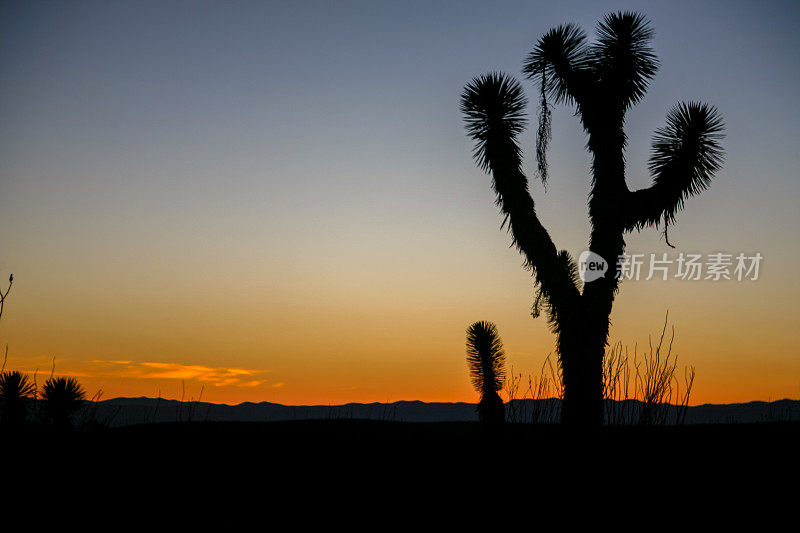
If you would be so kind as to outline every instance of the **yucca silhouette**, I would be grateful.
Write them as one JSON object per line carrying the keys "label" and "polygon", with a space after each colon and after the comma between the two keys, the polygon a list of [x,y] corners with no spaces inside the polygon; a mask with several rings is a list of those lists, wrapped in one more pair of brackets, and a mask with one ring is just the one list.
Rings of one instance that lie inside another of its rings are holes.
{"label": "yucca silhouette", "polygon": [[574,106],[588,139],[587,148],[592,156],[592,177],[588,208],[591,223],[590,250],[605,259],[610,268],[604,277],[581,286],[574,261],[565,250],[558,250],[538,218],[522,166],[521,150],[516,138],[526,125],[525,112],[526,100],[519,82],[503,73],[492,73],[472,79],[460,97],[468,134],[476,141],[474,155],[479,167],[493,176],[492,185],[514,241],[534,276],[537,291],[531,314],[537,317],[543,305],[557,339],[557,350],[564,380],[563,422],[581,425],[601,425],[603,418],[602,365],[609,329],[609,318],[618,286],[617,258],[625,251],[625,233],[662,224],[665,241],[669,244],[667,230],[687,198],[706,189],[722,162],[721,140],[723,123],[715,108],[697,102],[679,103],[668,112],[666,126],[655,133],[649,165],[654,184],[648,188],[631,192],[625,182],[625,113],[642,98],[659,65],[650,45],[653,33],[648,21],[639,14],[626,12],[608,15],[597,25],[598,41],[589,45],[584,32],[571,23],[547,31],[524,62],[524,73],[538,85],[539,115],[536,149],[538,174],[545,184],[548,177],[546,150],[550,135],[550,101]]}
{"label": "yucca silhouette", "polygon": [[4,426],[16,428],[22,425],[26,421],[28,403],[35,393],[35,386],[31,381],[28,376],[17,371],[3,371],[0,375],[0,421]]}
{"label": "yucca silhouette", "polygon": [[503,402],[498,393],[503,386],[505,375],[505,356],[501,339],[494,324],[490,322],[480,321],[472,324],[467,330],[466,353],[473,386],[481,396],[477,409],[480,421],[492,423],[503,423],[505,418]]}
{"label": "yucca silhouette", "polygon": [[73,417],[86,401],[86,392],[74,377],[51,377],[46,381],[42,390],[43,412],[46,421],[56,428],[64,430],[72,428]]}

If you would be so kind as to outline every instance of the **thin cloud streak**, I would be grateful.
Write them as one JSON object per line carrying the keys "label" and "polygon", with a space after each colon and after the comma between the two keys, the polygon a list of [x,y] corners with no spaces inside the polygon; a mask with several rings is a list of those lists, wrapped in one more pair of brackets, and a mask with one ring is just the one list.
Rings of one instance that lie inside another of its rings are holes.
{"label": "thin cloud streak", "polygon": [[149,362],[121,364],[115,361],[108,361],[109,364],[122,366],[122,368],[112,371],[115,377],[146,379],[160,379],[193,380],[210,383],[218,387],[227,386],[238,386],[253,387],[261,384],[264,380],[248,379],[269,372],[269,370],[219,367],[213,367],[202,365],[187,365],[179,363]]}
{"label": "thin cloud streak", "polygon": [[[254,369],[218,367],[213,367],[202,365],[190,365],[179,363],[153,362],[143,362],[137,363],[125,360],[106,360],[96,359],[89,362],[82,364],[80,369],[75,368],[57,374],[93,378],[159,379],[178,380],[194,380],[211,384],[216,387],[231,386],[252,388],[264,384],[266,380],[257,378],[271,371],[266,369]],[[281,383],[273,386],[281,386]]]}

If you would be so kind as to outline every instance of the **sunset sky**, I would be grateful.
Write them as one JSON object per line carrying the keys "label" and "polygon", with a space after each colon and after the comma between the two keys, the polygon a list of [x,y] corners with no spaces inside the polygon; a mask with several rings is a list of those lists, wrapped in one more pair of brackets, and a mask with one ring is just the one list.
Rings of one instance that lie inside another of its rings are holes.
{"label": "sunset sky", "polygon": [[[525,374],[537,372],[555,342],[544,318],[531,319],[532,281],[501,222],[488,177],[475,166],[457,103],[463,87],[473,76],[497,69],[520,77],[522,60],[545,30],[565,22],[577,22],[593,37],[596,21],[609,11],[639,10],[652,21],[661,67],[645,99],[628,114],[628,182],[632,190],[650,185],[647,164],[651,136],[674,102],[697,99],[717,106],[726,123],[726,163],[708,191],[690,200],[670,231],[671,251],[657,229],[627,236],[629,253],[760,253],[763,257],[757,281],[625,281],[615,303],[610,341],[641,348],[669,314],[680,364],[697,368],[692,404],[800,398],[800,281],[800,149],[800,4],[795,2],[288,2],[0,2],[0,280],[16,277],[0,323],[0,343],[9,345],[7,368],[38,372],[77,375],[92,395],[181,397],[198,397],[215,402],[269,401],[290,404],[330,404],[395,400],[476,401],[468,379],[464,345],[466,326],[479,319],[497,323],[511,366]],[[572,108],[555,107],[548,190],[531,180],[538,213],[557,245],[577,257],[588,245],[587,197],[589,178],[585,137]],[[534,177],[533,131],[523,135],[528,175]]]}

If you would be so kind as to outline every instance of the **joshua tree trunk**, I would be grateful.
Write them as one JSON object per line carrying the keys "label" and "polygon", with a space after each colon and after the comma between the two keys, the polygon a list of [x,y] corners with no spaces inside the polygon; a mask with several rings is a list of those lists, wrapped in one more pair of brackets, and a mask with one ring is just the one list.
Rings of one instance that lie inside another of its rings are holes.
{"label": "joshua tree trunk", "polygon": [[594,339],[590,338],[589,332],[592,328],[587,324],[574,332],[566,330],[562,337],[559,354],[562,365],[564,392],[564,401],[562,405],[562,422],[572,425],[585,426],[600,425],[603,420],[603,393],[602,366],[605,349],[605,337],[599,336]]}
{"label": "joshua tree trunk", "polygon": [[657,69],[657,61],[649,45],[653,32],[643,16],[632,13],[609,14],[598,26],[598,42],[589,46],[583,31],[572,25],[559,26],[544,35],[526,61],[525,72],[538,83],[541,101],[536,151],[538,171],[544,183],[547,178],[546,148],[550,135],[550,112],[547,100],[574,105],[588,138],[587,148],[593,157],[589,213],[592,229],[588,250],[603,258],[609,267],[604,276],[581,284],[574,261],[565,250],[559,252],[536,214],[516,137],[524,129],[526,101],[520,84],[511,77],[495,73],[475,78],[465,89],[461,102],[469,135],[476,141],[474,155],[480,167],[492,175],[497,200],[516,245],[533,274],[538,293],[532,310],[535,317],[543,305],[556,336],[564,388],[562,422],[584,426],[603,423],[603,365],[613,302],[618,289],[618,259],[625,251],[624,234],[663,222],[665,242],[668,228],[687,198],[706,189],[722,161],[721,138],[722,120],[714,108],[694,102],[675,106],[667,115],[667,126],[655,132],[649,167],[654,183],[650,188],[630,192],[625,180],[625,144],[624,121],[627,110],[641,99]]}

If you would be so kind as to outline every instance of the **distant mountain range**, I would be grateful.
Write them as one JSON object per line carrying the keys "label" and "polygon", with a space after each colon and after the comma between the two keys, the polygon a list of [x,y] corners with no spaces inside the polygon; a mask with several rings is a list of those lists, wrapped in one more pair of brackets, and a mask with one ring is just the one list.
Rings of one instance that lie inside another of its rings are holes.
{"label": "distant mountain range", "polygon": [[[146,423],[186,421],[239,421],[243,422],[321,419],[362,419],[413,422],[460,422],[477,420],[474,403],[429,403],[418,401],[400,401],[389,403],[353,403],[331,406],[291,406],[267,402],[232,405],[159,399],[142,397],[138,398],[113,398],[92,405],[98,419],[107,420],[112,427]],[[770,402],[754,402],[730,404],[709,404],[687,407],[683,418],[686,424],[740,423],[786,421],[800,421],[800,400],[785,400]],[[541,400],[516,400],[507,405],[507,418],[511,421],[527,422],[531,421],[556,422],[559,416],[560,399]],[[607,404],[607,412],[612,413],[616,420],[635,421],[640,416],[643,406],[639,401],[624,401]],[[661,405],[653,415],[665,417],[668,423],[673,423],[682,414],[678,407],[671,405]]]}

